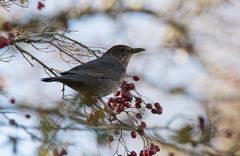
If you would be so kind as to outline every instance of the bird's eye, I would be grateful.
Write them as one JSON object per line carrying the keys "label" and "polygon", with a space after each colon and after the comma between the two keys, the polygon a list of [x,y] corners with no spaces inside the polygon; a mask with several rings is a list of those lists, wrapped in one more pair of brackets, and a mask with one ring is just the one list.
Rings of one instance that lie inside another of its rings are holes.
{"label": "bird's eye", "polygon": [[121,52],[124,52],[124,49],[121,49]]}

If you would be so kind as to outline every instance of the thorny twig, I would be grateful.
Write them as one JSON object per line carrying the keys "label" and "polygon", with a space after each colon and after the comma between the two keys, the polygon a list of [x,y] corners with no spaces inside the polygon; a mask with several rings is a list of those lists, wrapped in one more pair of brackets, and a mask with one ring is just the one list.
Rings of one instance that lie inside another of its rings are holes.
{"label": "thorny twig", "polygon": [[23,8],[27,8],[28,6],[29,5],[24,5],[17,2],[19,1],[16,0],[0,0],[0,7],[6,10],[6,11],[10,11],[9,10],[11,6],[12,5],[16,5]]}

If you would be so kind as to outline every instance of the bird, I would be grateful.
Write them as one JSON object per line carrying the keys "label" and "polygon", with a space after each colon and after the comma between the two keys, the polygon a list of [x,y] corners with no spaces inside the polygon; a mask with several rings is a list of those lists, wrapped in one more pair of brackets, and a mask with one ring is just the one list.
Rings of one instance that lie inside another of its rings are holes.
{"label": "bird", "polygon": [[52,82],[56,81],[64,84],[76,91],[80,94],[81,103],[90,104],[93,102],[94,97],[100,98],[108,95],[112,93],[118,89],[122,82],[126,74],[126,69],[128,65],[130,59],[132,55],[141,52],[146,49],[140,48],[132,48],[128,46],[124,45],[115,45],[108,50],[100,57],[96,59],[75,67],[67,71],[60,73],[61,76],[42,78],[41,80],[45,82]]}

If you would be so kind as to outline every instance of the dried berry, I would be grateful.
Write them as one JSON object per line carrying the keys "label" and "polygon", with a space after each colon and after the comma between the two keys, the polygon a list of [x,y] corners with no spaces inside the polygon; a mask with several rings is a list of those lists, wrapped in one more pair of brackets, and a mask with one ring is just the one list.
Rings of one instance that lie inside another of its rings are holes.
{"label": "dried berry", "polygon": [[25,116],[27,119],[31,118],[31,115],[29,114],[25,114]]}
{"label": "dried berry", "polygon": [[2,25],[2,29],[5,31],[10,31],[11,29],[11,23],[9,21],[5,21]]}
{"label": "dried berry", "polygon": [[0,48],[3,48],[9,45],[10,45],[10,40],[7,38],[3,36],[0,36]]}
{"label": "dried berry", "polygon": [[40,10],[46,6],[41,2],[38,2],[37,8],[39,9],[37,10]]}
{"label": "dried berry", "polygon": [[152,104],[148,103],[147,105],[146,103],[146,108],[148,109],[152,109]]}
{"label": "dried berry", "polygon": [[142,114],[141,113],[137,113],[136,116],[138,119],[142,119]]}
{"label": "dried berry", "polygon": [[139,77],[138,76],[134,76],[132,77],[134,81],[138,81],[139,79]]}
{"label": "dried berry", "polygon": [[133,132],[132,130],[131,135],[132,138],[136,138],[137,134],[134,130]]}

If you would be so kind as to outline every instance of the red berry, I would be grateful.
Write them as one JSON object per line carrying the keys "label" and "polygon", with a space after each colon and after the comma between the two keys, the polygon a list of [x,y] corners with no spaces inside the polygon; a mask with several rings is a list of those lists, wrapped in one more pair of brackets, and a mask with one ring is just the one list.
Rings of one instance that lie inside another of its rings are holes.
{"label": "red berry", "polygon": [[143,150],[140,152],[140,156],[150,156],[149,153],[149,151],[147,150]]}
{"label": "red berry", "polygon": [[116,91],[115,94],[115,96],[119,96],[120,95],[120,91]]}
{"label": "red berry", "polygon": [[154,114],[158,113],[157,112],[157,109],[153,109],[150,111]]}
{"label": "red berry", "polygon": [[127,81],[123,81],[122,84],[122,85],[126,85],[127,83]]}
{"label": "red berry", "polygon": [[46,6],[41,2],[38,2],[37,8],[39,9],[37,10],[40,10]]}
{"label": "red berry", "polygon": [[111,104],[111,102],[107,102],[107,106],[109,107],[113,106]]}
{"label": "red berry", "polygon": [[127,83],[126,85],[122,85],[122,88],[121,88],[123,92],[128,92],[129,90]]}
{"label": "red berry", "polygon": [[142,114],[141,113],[137,113],[136,116],[138,119],[142,119]]}
{"label": "red berry", "polygon": [[115,108],[115,112],[118,113],[120,113],[122,110],[120,106],[118,104]]}
{"label": "red berry", "polygon": [[132,101],[132,95],[130,94],[128,94],[125,99],[127,101]]}
{"label": "red berry", "polygon": [[123,103],[123,98],[118,97],[118,98],[115,99],[115,102],[118,103]]}
{"label": "red berry", "polygon": [[128,92],[122,92],[121,97],[124,98],[130,93]]}
{"label": "red berry", "polygon": [[157,108],[157,114],[162,114],[162,108]]}
{"label": "red berry", "polygon": [[124,102],[123,104],[126,108],[130,108],[131,106],[128,102]]}
{"label": "red berry", "polygon": [[5,21],[2,25],[2,29],[5,31],[10,31],[11,29],[11,23],[9,21]]}
{"label": "red berry", "polygon": [[136,102],[135,105],[136,108],[141,108],[141,103]]}
{"label": "red berry", "polygon": [[135,151],[131,151],[129,155],[128,153],[128,156],[137,156],[137,153]]}
{"label": "red berry", "polygon": [[32,117],[28,114],[26,114],[25,117],[29,119],[30,118]]}
{"label": "red berry", "polygon": [[111,102],[111,107],[116,107],[117,105],[116,101],[115,103],[114,101],[112,104]]}
{"label": "red berry", "polygon": [[146,123],[142,121],[140,125],[141,128],[146,128],[147,127]]}
{"label": "red berry", "polygon": [[134,130],[133,132],[132,130],[131,135],[132,138],[136,138],[137,134]]}
{"label": "red berry", "polygon": [[0,48],[6,47],[6,46],[10,45],[10,40],[7,38],[3,36],[0,36]]}
{"label": "red berry", "polygon": [[149,154],[151,155],[155,155],[157,152],[155,148],[151,148],[153,149],[150,149]]}
{"label": "red berry", "polygon": [[111,97],[107,100],[110,102],[114,102],[114,98]]}
{"label": "red berry", "polygon": [[125,99],[123,100],[130,101],[132,100],[132,96],[131,93],[127,92],[123,92],[125,93],[122,93],[121,97]]}
{"label": "red berry", "polygon": [[142,98],[138,97],[135,98],[136,102],[141,103],[142,103]]}
{"label": "red berry", "polygon": [[148,103],[147,105],[146,103],[146,108],[148,109],[152,109],[152,104]]}
{"label": "red berry", "polygon": [[138,81],[139,79],[139,77],[138,76],[134,76],[132,77],[134,81]]}
{"label": "red berry", "polygon": [[131,90],[132,90],[136,87],[135,86],[133,83],[129,83],[128,85],[128,89]]}
{"label": "red berry", "polygon": [[160,151],[160,147],[156,145],[154,146],[158,153]]}
{"label": "red berry", "polygon": [[115,107],[119,107],[121,113],[124,109],[124,105],[123,104],[119,104]]}
{"label": "red berry", "polygon": [[14,119],[10,119],[9,122],[10,125],[16,125],[17,124],[15,120]]}
{"label": "red berry", "polygon": [[131,101],[132,99],[132,95],[130,94],[128,94],[125,99],[127,101]]}
{"label": "red berry", "polygon": [[154,106],[157,108],[161,108],[160,104],[158,103],[154,103]]}
{"label": "red berry", "polygon": [[13,98],[12,97],[9,101],[9,103],[14,104],[15,104],[16,100]]}

